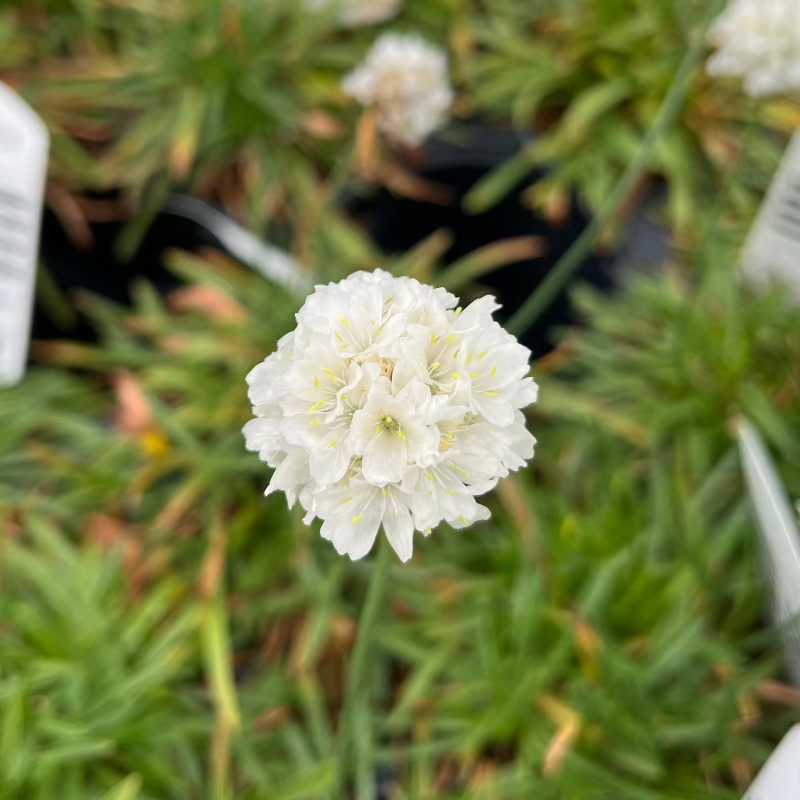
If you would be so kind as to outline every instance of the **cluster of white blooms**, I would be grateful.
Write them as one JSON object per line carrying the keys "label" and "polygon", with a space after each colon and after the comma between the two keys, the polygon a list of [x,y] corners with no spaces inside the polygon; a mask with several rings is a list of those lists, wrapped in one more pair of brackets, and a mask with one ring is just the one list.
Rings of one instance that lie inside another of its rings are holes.
{"label": "cluster of white blooms", "polygon": [[411,558],[414,529],[427,533],[444,520],[457,529],[489,517],[488,511],[474,500],[532,457],[535,439],[526,429],[522,408],[536,401],[537,385],[528,374],[530,352],[491,318],[497,305],[492,297],[481,298],[462,310],[451,293],[381,271],[358,272],[339,283],[317,286],[297,315],[298,327],[279,341],[278,350],[251,371],[247,379],[255,417],[244,428],[247,446],[275,470],[266,493],[285,491],[291,507],[297,499],[307,512],[306,525],[316,517],[323,519],[322,536],[332,541],[338,552],[356,560],[370,551],[382,523],[387,538],[403,562]]}
{"label": "cluster of white blooms", "polygon": [[377,39],[362,64],[345,77],[342,84],[345,92],[358,100],[362,105],[375,107],[378,112],[380,129],[394,142],[416,147],[446,122],[453,99],[446,54],[415,35],[387,33]]}
{"label": "cluster of white blooms", "polygon": [[708,61],[708,73],[715,76],[733,76],[743,78],[745,91],[752,96],[767,96],[800,89],[800,0],[734,0],[712,26],[711,37],[719,49]]}
{"label": "cluster of white blooms", "polygon": [[326,11],[332,8],[336,10],[339,22],[346,27],[357,27],[377,24],[386,20],[397,14],[403,0],[306,0],[306,6],[309,11],[316,12]]}

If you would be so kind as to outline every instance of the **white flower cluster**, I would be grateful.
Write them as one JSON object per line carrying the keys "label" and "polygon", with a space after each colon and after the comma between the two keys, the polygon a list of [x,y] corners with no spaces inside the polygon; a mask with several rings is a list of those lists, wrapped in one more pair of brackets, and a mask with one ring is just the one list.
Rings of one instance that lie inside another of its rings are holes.
{"label": "white flower cluster", "polygon": [[711,39],[720,48],[709,60],[707,67],[709,74],[716,76],[733,76],[743,78],[745,91],[752,96],[767,96],[800,89],[800,0],[734,0],[712,26]]}
{"label": "white flower cluster", "polygon": [[386,20],[397,14],[403,0],[306,0],[306,6],[309,11],[314,12],[326,11],[332,7],[336,10],[339,22],[346,27],[358,27],[377,24]]}
{"label": "white flower cluster", "polygon": [[345,92],[365,106],[374,106],[378,112],[380,129],[394,142],[416,147],[446,122],[454,96],[450,85],[447,56],[444,52],[415,35],[387,33],[377,39],[362,64],[344,78],[342,86]]}
{"label": "white flower cluster", "polygon": [[290,507],[298,500],[307,512],[306,525],[316,517],[323,519],[322,536],[332,541],[338,552],[357,560],[370,551],[381,523],[393,548],[404,562],[411,558],[414,529],[427,533],[443,520],[458,529],[490,515],[475,499],[533,456],[535,439],[526,429],[522,408],[536,401],[538,385],[528,376],[530,352],[491,318],[497,305],[492,297],[479,298],[463,310],[455,308],[458,299],[448,292],[378,270],[372,273],[358,272],[339,283],[317,286],[297,315],[298,328],[281,339],[277,350],[248,374],[249,394],[255,416],[244,428],[247,447],[275,470],[266,493],[285,491]]}

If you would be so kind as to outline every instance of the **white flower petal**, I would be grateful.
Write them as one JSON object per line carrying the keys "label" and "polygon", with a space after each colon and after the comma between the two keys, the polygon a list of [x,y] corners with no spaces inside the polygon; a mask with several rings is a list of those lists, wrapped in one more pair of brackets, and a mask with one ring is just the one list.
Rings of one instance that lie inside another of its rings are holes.
{"label": "white flower petal", "polygon": [[511,404],[503,397],[498,395],[483,393],[475,393],[472,397],[472,405],[476,413],[480,414],[489,422],[500,427],[504,427],[513,423],[514,417],[514,410]]}
{"label": "white flower petal", "polygon": [[387,494],[387,499],[383,517],[383,527],[390,544],[403,562],[410,560],[413,552],[413,538],[414,526],[407,496],[395,487],[389,487]]}
{"label": "white flower petal", "polygon": [[720,49],[708,60],[707,69],[712,76],[732,76],[744,79],[744,89],[749,95],[759,97],[792,92],[800,89],[800,4],[795,0],[733,0],[712,26],[711,39]]}
{"label": "white flower petal", "polygon": [[246,449],[261,453],[262,460],[266,460],[280,449],[280,432],[282,416],[277,408],[267,407],[261,414],[248,422],[243,429],[246,442]]}
{"label": "white flower petal", "polygon": [[336,10],[339,23],[345,27],[358,27],[380,23],[397,14],[403,0],[305,0],[305,6],[311,12],[325,12],[331,9]]}
{"label": "white flower petal", "polygon": [[426,42],[416,35],[387,33],[378,38],[362,64],[346,76],[342,83],[343,90],[365,106],[377,107],[380,128],[395,142],[415,146],[420,144],[432,133],[444,124],[454,97],[449,81],[447,57],[444,52]]}
{"label": "white flower petal", "polygon": [[491,515],[488,509],[482,505],[476,504],[475,507],[474,514],[471,518],[461,517],[447,520],[448,524],[455,529],[462,529],[468,527],[474,523],[480,521],[484,521],[489,519]]}
{"label": "white flower petal", "polygon": [[340,555],[348,555],[354,561],[367,554],[373,545],[383,516],[386,500],[382,491],[361,481],[354,480],[346,487],[330,490],[322,494],[317,502],[317,514],[325,520],[321,529],[321,535],[332,542]]}
{"label": "white flower petal", "polygon": [[289,507],[293,507],[296,497],[296,487],[306,482],[309,478],[308,454],[301,448],[291,448],[275,470],[269,485],[265,492],[265,496],[279,490],[286,493]]}
{"label": "white flower petal", "polygon": [[364,451],[362,466],[364,478],[374,485],[381,486],[391,483],[399,482],[402,478],[408,464],[406,442],[396,435],[385,431],[381,434],[373,436]]}
{"label": "white flower petal", "polygon": [[521,409],[536,399],[537,384],[527,376],[529,352],[490,318],[497,306],[492,297],[481,298],[462,312],[452,310],[457,300],[452,294],[379,271],[355,273],[344,281],[317,287],[297,315],[297,330],[282,339],[277,350],[247,376],[254,417],[244,428],[245,445],[275,470],[266,493],[284,491],[290,506],[299,498],[308,525],[318,516],[322,521],[321,533],[342,554],[358,559],[370,550],[381,526],[401,560],[410,559],[415,528],[426,534],[444,520],[459,528],[489,515],[474,497],[491,490],[499,479],[522,467],[533,454],[535,439],[527,430]]}

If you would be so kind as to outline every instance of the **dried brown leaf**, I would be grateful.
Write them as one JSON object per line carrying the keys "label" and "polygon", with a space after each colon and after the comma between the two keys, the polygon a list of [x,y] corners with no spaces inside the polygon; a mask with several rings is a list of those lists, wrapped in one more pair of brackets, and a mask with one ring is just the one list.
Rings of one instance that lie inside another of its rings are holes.
{"label": "dried brown leaf", "polygon": [[559,774],[569,753],[573,750],[581,731],[581,724],[578,718],[574,717],[561,726],[549,744],[543,762],[543,774],[545,778],[553,778]]}
{"label": "dried brown leaf", "polygon": [[116,425],[120,432],[133,436],[142,436],[153,429],[153,414],[148,400],[140,385],[129,371],[120,371],[114,374],[112,381],[117,404]]}
{"label": "dried brown leaf", "polygon": [[416,201],[451,207],[455,202],[455,194],[451,188],[425,179],[407,170],[395,163],[388,162],[381,165],[374,175],[385,186],[400,195]]}
{"label": "dried brown leaf", "polygon": [[379,119],[377,109],[370,108],[363,113],[358,123],[356,131],[355,157],[356,169],[360,174],[368,177],[374,174],[377,166],[380,146],[380,137],[378,125]]}
{"label": "dried brown leaf", "polygon": [[284,706],[278,706],[264,712],[255,719],[254,726],[255,730],[261,733],[268,733],[275,730],[283,725],[291,716],[288,708]]}
{"label": "dried brown leaf", "polygon": [[800,688],[793,687],[776,681],[763,681],[757,688],[758,695],[766,701],[790,707],[800,708]]}
{"label": "dried brown leaf", "polygon": [[143,589],[148,571],[145,563],[143,542],[139,534],[127,524],[115,517],[102,513],[91,513],[87,519],[85,528],[88,538],[98,544],[106,551],[117,550],[121,553],[124,565],[124,572],[128,586],[129,594],[133,597],[138,597]]}
{"label": "dried brown leaf", "polygon": [[755,769],[752,763],[743,756],[734,756],[731,761],[731,772],[738,790],[742,792],[746,791],[752,782],[755,776]]}
{"label": "dried brown leaf", "polygon": [[340,139],[345,133],[344,127],[339,121],[329,114],[319,109],[315,109],[308,112],[304,117],[302,123],[303,128],[308,134],[317,139],[324,140],[333,140]]}
{"label": "dried brown leaf", "polygon": [[192,286],[177,290],[170,295],[169,304],[171,309],[178,312],[195,311],[200,311],[212,319],[222,322],[238,323],[247,319],[247,312],[240,303],[217,287],[209,286]]}
{"label": "dried brown leaf", "polygon": [[78,249],[89,250],[93,243],[93,237],[91,229],[81,206],[74,196],[56,183],[51,182],[47,184],[46,195],[46,202],[58,218],[71,241]]}

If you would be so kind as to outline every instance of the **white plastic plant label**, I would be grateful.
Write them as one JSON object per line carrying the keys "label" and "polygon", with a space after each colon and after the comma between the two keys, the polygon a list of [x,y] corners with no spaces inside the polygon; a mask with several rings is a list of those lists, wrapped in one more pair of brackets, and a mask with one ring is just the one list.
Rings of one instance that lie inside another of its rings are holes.
{"label": "white plastic plant label", "polygon": [[796,725],[790,731],[772,755],[746,794],[743,800],[798,800],[800,796],[800,725]]}
{"label": "white plastic plant label", "polygon": [[171,196],[166,206],[167,211],[190,219],[203,226],[219,241],[229,254],[259,273],[268,280],[279,285],[304,298],[313,287],[309,272],[285,251],[267,244],[223,214],[207,204],[192,197],[177,194]]}
{"label": "white plastic plant label", "polygon": [[787,285],[796,301],[800,304],[800,133],[796,133],[792,139],[747,240],[743,254],[741,268],[746,279],[758,288],[775,281]]}
{"label": "white plastic plant label", "polygon": [[[800,534],[788,496],[769,454],[759,434],[749,422],[743,420],[737,425],[743,471],[762,540],[766,570],[771,586],[775,624],[780,628],[784,641],[787,669],[794,683],[800,687]],[[795,797],[800,798],[800,792]]]}
{"label": "white plastic plant label", "polygon": [[18,382],[24,374],[29,344],[39,236],[47,162],[49,139],[46,128],[39,118],[15,92],[0,82],[0,386],[9,386]]}

